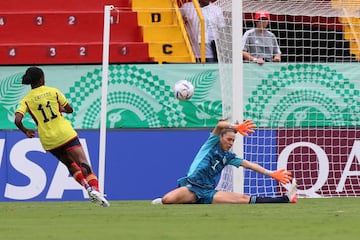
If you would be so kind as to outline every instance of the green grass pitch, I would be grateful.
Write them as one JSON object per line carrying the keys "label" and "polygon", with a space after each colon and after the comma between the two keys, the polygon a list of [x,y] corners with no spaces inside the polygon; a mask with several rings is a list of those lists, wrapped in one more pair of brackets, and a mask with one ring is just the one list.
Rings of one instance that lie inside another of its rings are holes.
{"label": "green grass pitch", "polygon": [[0,202],[0,240],[28,240],[74,239],[99,240],[103,239],[130,240],[136,239],[147,240],[172,239],[176,240],[191,239],[199,240],[206,239],[233,239],[256,240],[263,239],[270,240],[275,239],[328,240],[338,239],[351,240],[360,239],[360,198],[333,198],[329,199],[299,199],[298,204],[273,204],[233,205],[229,204],[219,205],[151,205],[149,201],[111,201],[110,208],[103,208],[89,202]]}

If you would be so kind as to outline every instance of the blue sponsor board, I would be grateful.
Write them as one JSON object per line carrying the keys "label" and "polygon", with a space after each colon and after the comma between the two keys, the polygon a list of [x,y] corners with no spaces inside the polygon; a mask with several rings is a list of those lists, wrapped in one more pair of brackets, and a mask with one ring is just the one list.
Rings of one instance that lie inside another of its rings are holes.
{"label": "blue sponsor board", "polygon": [[[211,129],[123,129],[107,131],[105,170],[105,193],[109,200],[148,200],[161,196],[178,185],[176,180],[185,175],[191,163],[199,148],[207,138]],[[50,154],[43,150],[38,138],[30,139],[25,137],[24,133],[17,131],[0,131],[0,201],[58,201],[87,200],[87,194],[78,183],[74,181],[63,164]],[[268,169],[276,169],[277,159],[277,131],[259,129],[252,135],[244,139],[245,147],[245,159],[256,162]],[[270,193],[277,188],[277,182],[250,170],[245,170],[244,193],[252,195],[262,193]],[[98,175],[99,161],[99,130],[79,130],[79,135],[81,142],[94,170]],[[265,189],[259,189],[260,185]]]}
{"label": "blue sponsor board", "polygon": [[[192,160],[199,148],[209,135],[210,129],[200,129],[173,130],[169,129],[141,130],[107,130],[105,174],[105,193],[110,200],[146,200],[161,196],[168,191],[176,187],[176,179],[185,175]],[[38,138],[29,139],[22,133],[18,131],[0,131],[0,154],[1,158],[0,167],[0,201],[48,201],[71,200],[87,200],[87,193],[69,175],[67,169],[49,153],[44,152]],[[99,131],[80,130],[79,136],[86,152],[95,171],[97,174],[99,163]]]}

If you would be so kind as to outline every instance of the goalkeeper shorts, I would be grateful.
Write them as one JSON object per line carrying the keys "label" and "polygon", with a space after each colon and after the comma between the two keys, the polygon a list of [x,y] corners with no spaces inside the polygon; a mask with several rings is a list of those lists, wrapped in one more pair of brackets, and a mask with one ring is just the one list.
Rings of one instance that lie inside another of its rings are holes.
{"label": "goalkeeper shorts", "polygon": [[200,204],[211,204],[214,196],[217,191],[216,189],[205,186],[202,186],[189,180],[187,177],[183,177],[178,180],[178,186],[181,187],[185,187],[187,188],[197,196],[197,199],[195,203]]}

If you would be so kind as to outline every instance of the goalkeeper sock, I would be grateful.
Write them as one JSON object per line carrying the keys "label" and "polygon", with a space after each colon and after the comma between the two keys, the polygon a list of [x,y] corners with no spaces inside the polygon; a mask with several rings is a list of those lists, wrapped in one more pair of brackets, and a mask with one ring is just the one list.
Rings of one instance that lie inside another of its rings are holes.
{"label": "goalkeeper sock", "polygon": [[270,203],[287,203],[289,202],[289,198],[287,196],[275,197],[265,197],[255,196],[251,196],[249,203],[249,204]]}

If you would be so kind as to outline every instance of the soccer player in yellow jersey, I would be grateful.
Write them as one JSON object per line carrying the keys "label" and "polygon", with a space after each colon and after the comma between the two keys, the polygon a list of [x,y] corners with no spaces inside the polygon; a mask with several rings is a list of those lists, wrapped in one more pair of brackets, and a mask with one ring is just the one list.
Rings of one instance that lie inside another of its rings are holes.
{"label": "soccer player in yellow jersey", "polygon": [[110,206],[109,202],[99,193],[98,180],[89,163],[79,140],[77,132],[73,128],[70,122],[62,116],[62,112],[68,113],[72,113],[73,109],[63,94],[58,89],[45,86],[44,72],[39,67],[29,67],[26,71],[22,78],[22,84],[31,85],[31,91],[20,101],[19,106],[15,113],[15,124],[27,137],[31,138],[35,137],[35,131],[27,128],[23,125],[22,120],[24,116],[27,112],[31,115],[37,126],[39,138],[43,148],[51,153],[66,166],[73,177],[79,183],[88,191],[90,199],[97,202],[102,206],[106,207]]}

